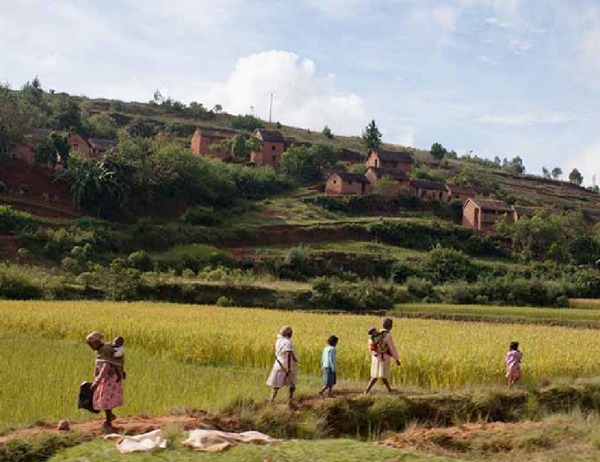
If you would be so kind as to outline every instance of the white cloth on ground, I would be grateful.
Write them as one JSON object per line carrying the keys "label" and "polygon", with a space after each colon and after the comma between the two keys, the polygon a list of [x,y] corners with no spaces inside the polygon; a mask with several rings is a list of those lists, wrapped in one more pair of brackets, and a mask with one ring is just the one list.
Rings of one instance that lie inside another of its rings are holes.
{"label": "white cloth on ground", "polygon": [[116,449],[122,454],[145,451],[149,451],[157,449],[165,449],[167,445],[167,441],[163,436],[161,430],[157,429],[140,435],[132,436],[126,436],[114,433],[105,436],[105,440],[117,440]]}
{"label": "white cloth on ground", "polygon": [[222,451],[236,444],[241,443],[266,444],[274,443],[280,441],[262,433],[255,431],[250,431],[239,433],[226,432],[217,430],[206,430],[201,429],[189,431],[189,437],[181,444],[197,451],[218,452]]}

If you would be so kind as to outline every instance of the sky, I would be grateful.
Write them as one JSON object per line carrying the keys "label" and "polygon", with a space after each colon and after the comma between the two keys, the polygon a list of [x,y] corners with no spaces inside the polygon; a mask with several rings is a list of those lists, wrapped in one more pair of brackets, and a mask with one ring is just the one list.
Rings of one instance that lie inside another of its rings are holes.
{"label": "sky", "polygon": [[540,174],[542,167],[561,167],[566,174],[577,167],[591,186],[594,173],[600,175],[600,0],[585,0],[211,0],[7,0],[0,3],[0,81],[18,88],[38,75],[44,88],[92,97],[116,98],[127,101],[149,101],[157,89],[165,96],[187,103],[195,100],[209,107],[220,103],[228,113],[250,113],[268,120],[270,96],[273,92],[273,121],[320,131],[327,124],[336,134],[359,135],[370,119],[375,119],[386,142],[428,149],[436,141],[460,154],[468,153],[489,158],[522,156],[528,173]]}

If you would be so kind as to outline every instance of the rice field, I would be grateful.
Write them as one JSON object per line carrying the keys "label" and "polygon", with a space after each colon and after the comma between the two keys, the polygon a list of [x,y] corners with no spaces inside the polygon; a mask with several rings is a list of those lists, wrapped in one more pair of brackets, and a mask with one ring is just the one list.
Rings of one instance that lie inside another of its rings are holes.
{"label": "rice field", "polygon": [[397,313],[414,314],[434,316],[439,315],[467,320],[472,319],[488,319],[492,321],[548,324],[560,323],[578,326],[585,326],[600,328],[600,300],[575,299],[571,301],[572,308],[548,308],[478,305],[456,305],[434,304],[405,304],[397,305],[394,310]]}
{"label": "rice field", "polygon": [[[262,370],[266,376],[273,362],[273,343],[280,326],[288,324],[294,327],[294,338],[300,358],[300,368],[304,373],[319,374],[319,358],[327,337],[334,333],[340,337],[338,349],[339,375],[350,380],[367,380],[369,373],[369,354],[367,350],[367,326],[380,324],[381,318],[370,316],[196,306],[158,303],[48,302],[4,302],[0,308],[0,331],[40,336],[46,338],[63,338],[81,342],[90,330],[101,330],[110,338],[116,335],[125,335],[127,346],[142,350],[162,360],[174,360],[194,365],[240,367]],[[393,371],[393,381],[400,384],[434,388],[453,388],[471,385],[501,383],[503,379],[503,358],[509,341],[520,340],[524,356],[523,366],[526,380],[534,384],[542,378],[592,376],[600,373],[600,331],[547,326],[470,323],[415,319],[398,319],[392,332],[402,358],[403,366]]]}

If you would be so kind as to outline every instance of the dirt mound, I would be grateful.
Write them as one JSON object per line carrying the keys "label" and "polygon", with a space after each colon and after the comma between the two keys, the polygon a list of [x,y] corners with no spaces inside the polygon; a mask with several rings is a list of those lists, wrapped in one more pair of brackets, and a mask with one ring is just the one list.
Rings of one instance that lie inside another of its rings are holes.
{"label": "dirt mound", "polygon": [[535,435],[542,435],[545,426],[545,422],[526,422],[510,423],[497,422],[489,423],[484,422],[476,423],[469,423],[447,428],[424,428],[420,427],[409,429],[402,433],[387,437],[381,444],[401,449],[431,452],[447,455],[458,453],[471,452],[482,453],[508,451],[534,443]]}

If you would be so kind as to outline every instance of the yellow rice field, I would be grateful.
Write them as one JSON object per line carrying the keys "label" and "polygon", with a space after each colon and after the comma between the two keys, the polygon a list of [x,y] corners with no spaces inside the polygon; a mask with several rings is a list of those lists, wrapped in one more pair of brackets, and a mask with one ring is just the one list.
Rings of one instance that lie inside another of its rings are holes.
{"label": "yellow rice field", "polygon": [[[306,373],[319,373],[319,357],[327,337],[333,333],[341,337],[338,348],[339,376],[350,379],[367,381],[369,372],[366,329],[370,324],[379,325],[381,319],[371,316],[323,314],[301,312],[180,305],[160,303],[52,302],[1,302],[0,307],[0,333],[18,333],[49,338],[64,338],[83,342],[86,333],[92,330],[101,330],[108,336],[124,335],[127,345],[161,358],[199,365],[224,366],[240,366],[262,370],[266,376],[273,361],[273,342],[280,326],[288,324],[294,327],[294,338],[300,357],[300,369]],[[398,319],[392,332],[404,364],[393,372],[393,382],[431,388],[501,383],[503,379],[503,358],[510,340],[520,341],[524,355],[523,368],[525,382],[534,383],[543,378],[592,376],[600,373],[600,331],[544,326],[472,323],[411,319]],[[127,361],[135,362],[136,358],[130,354]]]}

